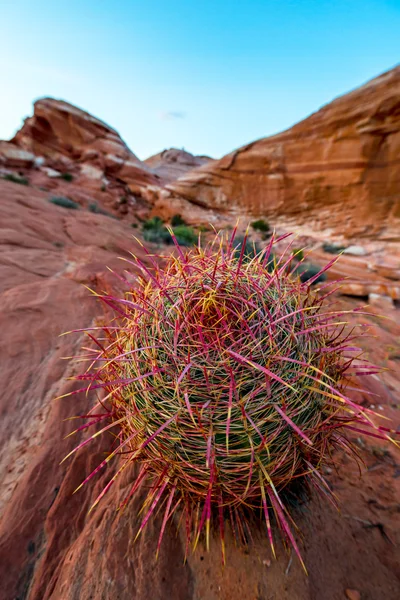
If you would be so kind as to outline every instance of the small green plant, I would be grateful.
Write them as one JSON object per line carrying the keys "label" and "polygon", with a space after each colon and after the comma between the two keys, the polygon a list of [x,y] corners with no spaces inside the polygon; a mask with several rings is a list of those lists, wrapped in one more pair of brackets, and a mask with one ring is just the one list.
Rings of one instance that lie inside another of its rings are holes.
{"label": "small green plant", "polygon": [[71,182],[75,179],[74,178],[73,174],[66,172],[67,173],[62,173],[59,177],[67,182]]}
{"label": "small green plant", "polygon": [[268,222],[263,219],[259,219],[252,222],[251,225],[254,230],[257,231],[264,233],[269,233],[270,231],[270,226]]}
{"label": "small green plant", "polygon": [[143,230],[151,230],[158,229],[164,226],[163,220],[159,217],[155,216],[143,222],[142,226]]}
{"label": "small green plant", "polygon": [[159,245],[160,244],[172,244],[172,240],[170,235],[168,231],[165,227],[158,229],[149,229],[143,231],[143,237],[145,241],[155,244]]}
{"label": "small green plant", "polygon": [[[143,223],[143,236],[146,241],[158,244],[172,244],[173,240],[170,233],[164,224],[161,218],[157,216],[155,216]],[[183,246],[189,246],[195,244],[197,240],[197,236],[192,227],[182,224],[172,228],[173,232],[177,239],[179,244]]]}
{"label": "small green plant", "polygon": [[[213,520],[220,534],[223,562],[225,558],[224,528],[229,523],[237,540],[246,543],[249,512],[264,518],[267,537],[275,556],[274,530],[271,525],[273,517],[279,530],[301,560],[286,492],[296,482],[315,490],[335,504],[335,498],[324,478],[323,467],[334,463],[337,448],[351,455],[355,450],[345,432],[367,433],[374,437],[390,439],[387,428],[376,425],[368,409],[350,400],[345,387],[356,373],[366,375],[378,372],[372,365],[353,363],[349,338],[353,347],[354,331],[343,327],[343,313],[335,311],[311,286],[313,279],[304,284],[287,269],[293,259],[290,250],[280,254],[274,247],[282,238],[274,239],[250,262],[243,262],[243,253],[237,257],[234,231],[225,239],[220,234],[204,248],[200,245],[185,251],[179,244],[161,268],[155,261],[151,272],[139,258],[132,264],[141,275],[123,296],[98,295],[108,308],[115,308],[115,315],[87,333],[99,337],[87,371],[77,378],[84,386],[66,395],[98,390],[103,394],[96,401],[101,410],[88,410],[88,423],[77,428],[74,434],[93,424],[95,432],[68,454],[67,459],[103,432],[113,431],[110,453],[84,480],[77,490],[94,477],[114,457],[121,462],[93,503],[94,509],[121,473],[139,462],[133,485],[119,505],[122,509],[138,489],[145,496],[139,535],[153,514],[159,514],[161,526],[157,546],[157,553],[168,521],[178,512],[177,523],[182,523],[189,543],[195,548],[203,531],[208,549]],[[267,268],[274,249],[273,268]],[[82,352],[87,360],[86,343]],[[246,247],[246,237],[240,247]]]}
{"label": "small green plant", "polygon": [[122,205],[127,204],[128,200],[126,196],[121,196],[119,199],[119,204]]}
{"label": "small green plant", "polygon": [[179,226],[173,227],[173,231],[178,243],[182,246],[192,246],[197,243],[198,237],[196,233],[191,226],[183,225],[177,225]]}
{"label": "small green plant", "polygon": [[29,185],[29,181],[26,177],[13,174],[7,174],[3,176],[5,180],[19,184],[28,186]]}
{"label": "small green plant", "polygon": [[334,254],[339,254],[346,249],[346,246],[341,246],[333,243],[325,242],[324,242],[322,246],[323,251],[327,253]]}
{"label": "small green plant", "polygon": [[176,214],[172,216],[171,221],[171,225],[172,227],[176,227],[182,225],[186,225],[186,223],[185,221],[180,214]]}
{"label": "small green plant", "polygon": [[68,209],[79,209],[80,205],[74,201],[66,197],[51,197],[49,201],[54,204],[61,207]]}
{"label": "small green plant", "polygon": [[138,229],[138,224],[137,223],[133,223],[132,222],[131,227],[136,229],[137,227]]}
{"label": "small green plant", "polygon": [[156,216],[144,222],[142,226],[143,232],[143,236],[146,241],[156,244],[169,244],[173,242],[170,235],[161,218]]}
{"label": "small green plant", "polygon": [[89,211],[95,214],[99,214],[110,217],[111,218],[117,218],[115,215],[107,211],[106,210],[99,206],[97,202],[91,202],[93,203],[89,203],[88,207]]}
{"label": "small green plant", "polygon": [[102,191],[100,192],[104,192],[106,191],[106,187],[105,184],[103,184],[100,189]]}

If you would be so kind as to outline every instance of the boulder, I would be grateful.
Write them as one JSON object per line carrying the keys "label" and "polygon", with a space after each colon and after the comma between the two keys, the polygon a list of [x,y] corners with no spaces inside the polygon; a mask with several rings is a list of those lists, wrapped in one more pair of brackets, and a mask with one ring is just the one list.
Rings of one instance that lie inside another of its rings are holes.
{"label": "boulder", "polygon": [[357,256],[363,256],[367,254],[367,251],[362,246],[356,245],[350,245],[344,250],[344,254],[347,254]]}
{"label": "boulder", "polygon": [[50,167],[42,167],[42,172],[43,172],[51,179],[57,178],[61,177],[61,172],[57,170]]}

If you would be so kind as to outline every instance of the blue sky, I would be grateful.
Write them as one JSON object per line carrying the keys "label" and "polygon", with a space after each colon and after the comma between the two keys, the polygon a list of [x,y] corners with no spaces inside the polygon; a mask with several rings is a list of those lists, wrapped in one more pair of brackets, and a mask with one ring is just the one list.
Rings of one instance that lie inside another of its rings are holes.
{"label": "blue sky", "polygon": [[116,128],[134,152],[143,159],[167,147],[183,147],[191,152],[218,157],[250,141],[285,129],[336,97],[399,63],[400,59],[400,0],[199,0],[148,0],[142,1],[78,0],[0,0],[0,139],[8,139],[20,125],[22,118],[32,113],[32,101],[38,97],[49,96],[64,99],[90,112]]}

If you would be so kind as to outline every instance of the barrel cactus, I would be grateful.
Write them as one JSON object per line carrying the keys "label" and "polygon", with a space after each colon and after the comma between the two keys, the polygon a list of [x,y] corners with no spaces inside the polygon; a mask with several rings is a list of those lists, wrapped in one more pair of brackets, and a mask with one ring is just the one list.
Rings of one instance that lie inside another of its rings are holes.
{"label": "barrel cactus", "polygon": [[[345,314],[332,311],[326,304],[331,288],[326,282],[317,289],[311,285],[321,277],[319,272],[303,284],[297,274],[298,266],[285,240],[272,237],[266,247],[249,260],[243,260],[245,243],[238,254],[234,231],[228,239],[218,234],[208,246],[182,250],[178,245],[161,269],[155,262],[150,270],[139,258],[132,263],[142,272],[134,286],[125,281],[129,290],[121,297],[99,296],[115,312],[112,320],[89,332],[92,339],[97,335],[94,358],[88,371],[78,378],[86,383],[81,390],[101,393],[101,414],[88,422],[97,425],[103,420],[101,432],[113,431],[119,440],[105,460],[86,478],[85,483],[113,458],[122,453],[118,470],[95,501],[95,507],[120,474],[137,461],[141,467],[124,505],[146,479],[149,483],[139,534],[154,513],[161,513],[158,549],[169,519],[180,512],[189,545],[195,548],[202,533],[208,546],[212,521],[219,529],[224,559],[224,527],[231,526],[237,538],[245,540],[249,510],[261,515],[273,553],[276,529],[301,559],[284,493],[295,481],[310,485],[335,502],[320,468],[332,460],[332,453],[337,447],[352,452],[345,430],[369,432],[381,438],[388,435],[371,420],[370,410],[354,403],[345,393],[346,383],[355,372],[366,373],[376,369],[354,365],[360,351],[350,345],[349,334],[344,330]],[[88,444],[90,437],[79,444],[70,454]]]}

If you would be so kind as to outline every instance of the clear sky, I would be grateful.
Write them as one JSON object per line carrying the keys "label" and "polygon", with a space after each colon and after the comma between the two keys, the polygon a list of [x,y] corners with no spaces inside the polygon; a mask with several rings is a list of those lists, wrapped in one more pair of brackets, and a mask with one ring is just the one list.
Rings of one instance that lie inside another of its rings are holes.
{"label": "clear sky", "polygon": [[88,111],[116,128],[134,152],[142,159],[167,147],[182,147],[194,153],[219,157],[248,142],[285,129],[339,95],[396,65],[400,60],[400,0],[78,0],[0,0],[0,139],[8,139],[21,124],[21,119],[32,113],[32,102],[39,97],[50,96],[66,100]]}

